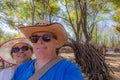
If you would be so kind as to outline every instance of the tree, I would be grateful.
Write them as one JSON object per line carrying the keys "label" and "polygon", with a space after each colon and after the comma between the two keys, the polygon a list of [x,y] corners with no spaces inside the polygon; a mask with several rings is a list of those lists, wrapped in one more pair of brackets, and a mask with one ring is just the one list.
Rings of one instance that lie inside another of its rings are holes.
{"label": "tree", "polygon": [[[14,0],[5,0],[5,11],[10,11],[12,21],[15,23],[17,24],[21,24],[28,23],[30,26],[30,23],[34,24],[34,21],[40,19],[46,19],[50,21],[51,22],[53,22],[57,20],[61,21],[64,25],[68,26],[68,27],[71,32],[69,35],[69,41],[67,45],[71,46],[74,51],[76,59],[75,59],[76,61],[81,67],[84,73],[86,73],[89,77],[89,79],[94,80],[100,80],[105,79],[103,80],[108,80],[109,72],[110,68],[106,64],[102,55],[101,56],[101,51],[98,50],[91,44],[93,39],[92,39],[94,35],[93,33],[97,34],[96,35],[97,40],[98,38],[98,33],[97,35],[98,29],[97,22],[103,19],[102,14],[109,11],[105,5],[106,3],[105,4],[104,0],[100,1],[94,0],[88,1],[90,0],[29,0],[31,1],[26,0],[22,1]],[[10,13],[4,12],[3,13],[7,15]],[[14,22],[15,17],[17,18],[16,21],[17,22]],[[59,4],[63,6],[60,8]],[[101,8],[102,10],[102,11],[100,10]],[[14,13],[14,14],[11,13],[15,12]],[[63,9],[65,10],[62,10]],[[58,18],[60,19],[57,19]]]}
{"label": "tree", "polygon": [[114,39],[111,39],[111,41],[113,45],[114,48],[120,48],[120,24],[119,23],[115,25],[114,26],[113,30],[116,35],[112,38]]}
{"label": "tree", "polygon": [[[22,24],[26,24],[30,25],[32,23],[33,26],[34,22],[34,21],[44,19],[50,20],[52,22],[55,15],[57,15],[59,12],[60,7],[55,3],[55,0],[18,0],[20,1],[16,0],[3,0],[5,1],[0,1],[0,5],[1,3],[0,8],[1,12],[0,13],[1,14],[0,17],[0,22],[3,24],[7,24],[7,26],[8,26],[12,29],[18,30],[17,29],[16,27]],[[2,36],[1,40],[2,40],[1,42],[5,41],[5,39],[11,39],[9,38],[4,38],[4,36]],[[21,35],[19,31],[19,33],[20,35],[16,34],[15,35],[11,35],[12,37],[21,36]],[[3,27],[1,24],[1,28]],[[5,36],[7,36],[6,34]]]}
{"label": "tree", "polygon": [[[103,4],[103,2],[102,1],[98,2],[96,1],[78,0],[72,0],[74,1],[68,0],[61,0],[66,9],[66,10],[62,16],[57,16],[62,19],[63,19],[66,24],[72,29],[74,36],[74,38],[70,37],[69,38],[70,41],[69,41],[68,45],[71,46],[74,51],[75,55],[75,59],[76,61],[81,67],[84,73],[85,73],[89,76],[89,80],[109,80],[109,73],[110,69],[108,65],[105,63],[104,58],[101,54],[102,54],[102,52],[98,50],[91,44],[91,40],[93,35],[92,35],[94,28],[95,30],[97,19],[100,14],[98,14],[100,9],[103,8],[101,4]],[[89,7],[90,9],[87,8]],[[90,20],[92,19],[92,21]],[[91,24],[90,22],[91,21]]]}
{"label": "tree", "polygon": [[120,26],[119,26],[115,28],[117,29],[116,30],[120,32]]}

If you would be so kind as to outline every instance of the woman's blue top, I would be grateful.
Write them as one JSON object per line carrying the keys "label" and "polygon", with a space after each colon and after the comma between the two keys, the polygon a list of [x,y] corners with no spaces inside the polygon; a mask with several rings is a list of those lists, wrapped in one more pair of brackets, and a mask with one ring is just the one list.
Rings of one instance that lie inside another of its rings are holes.
{"label": "woman's blue top", "polygon": [[[82,76],[82,74],[79,68],[74,62],[64,59],[62,60],[56,64],[45,73],[39,80],[84,80]],[[16,69],[13,76],[12,80],[29,80],[30,77],[35,73],[34,64],[36,60],[33,60],[26,62],[22,64],[18,67]]]}

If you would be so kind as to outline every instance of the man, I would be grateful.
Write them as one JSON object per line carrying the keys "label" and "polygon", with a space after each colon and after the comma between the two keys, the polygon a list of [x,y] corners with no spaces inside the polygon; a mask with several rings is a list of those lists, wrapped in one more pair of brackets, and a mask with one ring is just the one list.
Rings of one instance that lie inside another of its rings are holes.
{"label": "man", "polygon": [[37,25],[29,26],[25,26],[19,27],[19,28],[24,35],[30,39],[30,40],[33,44],[33,50],[36,57],[36,59],[28,62],[19,66],[16,70],[12,80],[27,80],[31,79],[34,75],[34,74],[38,74],[38,79],[32,79],[33,80],[66,80],[83,80],[83,78],[79,68],[76,64],[72,62],[65,59],[62,59],[55,64],[49,69],[40,77],[39,76],[40,75],[38,72],[39,72],[40,69],[45,70],[44,67],[46,67],[47,64],[51,64],[51,61],[58,59],[57,53],[56,49],[57,49],[63,46],[67,41],[68,40],[67,33],[62,25],[58,23],[50,23],[47,21],[41,21],[37,23],[35,24]]}

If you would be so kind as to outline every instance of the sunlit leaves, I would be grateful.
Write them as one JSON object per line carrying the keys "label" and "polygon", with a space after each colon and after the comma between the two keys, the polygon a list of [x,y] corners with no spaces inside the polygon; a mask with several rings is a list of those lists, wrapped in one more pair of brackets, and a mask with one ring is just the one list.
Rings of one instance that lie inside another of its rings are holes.
{"label": "sunlit leaves", "polygon": [[48,6],[48,9],[47,9],[49,13],[51,16],[57,14],[58,14],[59,10],[60,12],[60,7],[54,2],[52,3]]}
{"label": "sunlit leaves", "polygon": [[[81,30],[81,26],[84,24],[79,24],[79,31],[78,29],[78,22],[80,22],[80,20],[85,16],[81,14],[84,9],[82,7],[84,2],[86,1],[87,7],[87,21],[85,25],[86,25],[87,33],[91,34],[95,38],[101,37],[105,34],[97,34],[99,35],[95,37],[95,32],[96,28],[98,28],[98,26],[96,26],[97,23],[101,21],[106,19],[107,15],[105,14],[111,14],[111,9],[112,11],[115,7],[116,6],[114,5],[119,6],[119,0],[110,0],[113,1],[113,4],[109,2],[108,1],[108,0],[4,0],[0,2],[0,5],[3,5],[0,7],[0,11],[4,14],[4,16],[0,16],[0,21],[1,19],[3,23],[4,22],[8,24],[8,26],[14,29],[16,29],[16,27],[18,24],[22,24],[26,23],[30,24],[32,21],[33,16],[34,16],[34,20],[46,19],[52,21],[57,20],[63,22],[63,24],[67,26],[70,29],[70,33],[71,32],[75,32],[73,31],[71,31],[73,28],[71,28],[71,25],[75,25],[73,26],[76,33],[78,30],[78,34],[80,34],[82,33],[82,35],[83,36],[83,30]],[[119,7],[118,7],[112,16],[109,17],[112,18],[117,21],[120,22],[120,18],[119,14],[120,12]],[[73,38],[75,38],[75,36],[76,35],[72,34]],[[80,8],[79,1],[82,6]],[[72,24],[71,24],[69,22],[71,18],[71,20]],[[34,1],[34,5],[33,6],[33,1]],[[93,32],[92,34],[92,30],[94,30]],[[82,23],[83,21],[83,20],[81,21]],[[102,27],[102,29],[101,32],[103,29]],[[79,39],[82,39],[82,37],[81,38]],[[67,10],[68,8],[68,12]],[[69,11],[69,15],[68,13]],[[117,14],[117,18],[116,16]]]}

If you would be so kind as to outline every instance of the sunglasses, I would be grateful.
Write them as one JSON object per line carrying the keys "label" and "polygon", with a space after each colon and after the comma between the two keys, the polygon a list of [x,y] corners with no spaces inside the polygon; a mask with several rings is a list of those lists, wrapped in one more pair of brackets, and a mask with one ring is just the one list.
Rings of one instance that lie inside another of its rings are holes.
{"label": "sunglasses", "polygon": [[45,42],[50,42],[52,38],[55,38],[56,40],[55,36],[54,36],[50,34],[45,34],[41,36],[40,36],[38,35],[33,35],[29,37],[30,41],[33,43],[37,43],[40,38],[41,37],[41,39]]}
{"label": "sunglasses", "polygon": [[16,53],[20,51],[20,49],[23,51],[26,51],[30,48],[27,46],[23,46],[20,48],[19,47],[15,47],[12,49],[12,53]]}

